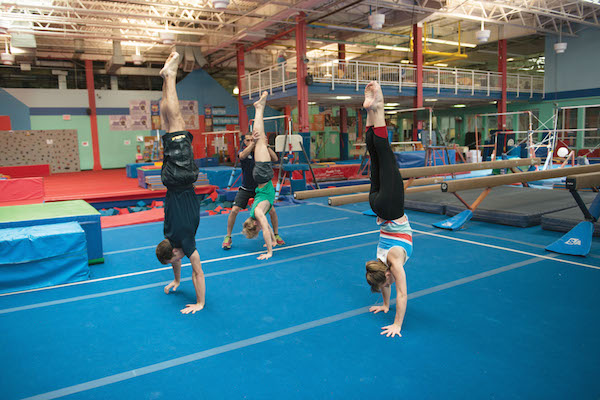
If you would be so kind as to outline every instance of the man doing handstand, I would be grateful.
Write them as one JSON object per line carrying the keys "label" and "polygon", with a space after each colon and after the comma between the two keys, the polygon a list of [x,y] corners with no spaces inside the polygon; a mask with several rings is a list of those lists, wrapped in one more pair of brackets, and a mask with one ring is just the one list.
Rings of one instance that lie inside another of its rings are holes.
{"label": "man doing handstand", "polygon": [[192,266],[192,278],[196,294],[196,304],[188,304],[181,311],[184,315],[204,309],[205,301],[205,281],[199,254],[196,248],[195,236],[199,223],[200,204],[194,190],[193,183],[197,180],[199,168],[195,165],[191,143],[193,138],[190,132],[184,130],[185,126],[180,110],[176,90],[176,76],[180,58],[178,53],[172,52],[160,73],[163,80],[162,96],[160,109],[163,127],[166,133],[162,138],[164,151],[164,157],[161,172],[161,179],[167,190],[164,207],[165,212],[164,225],[164,233],[165,239],[156,246],[156,256],[162,264],[172,263],[174,280],[163,289],[167,295],[171,289],[175,292],[180,284],[181,260],[185,255],[189,258]]}

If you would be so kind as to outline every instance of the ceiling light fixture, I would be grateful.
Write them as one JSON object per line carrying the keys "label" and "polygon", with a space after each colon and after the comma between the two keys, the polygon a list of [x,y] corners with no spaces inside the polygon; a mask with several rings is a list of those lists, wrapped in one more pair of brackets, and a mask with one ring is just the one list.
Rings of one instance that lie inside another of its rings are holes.
{"label": "ceiling light fixture", "polygon": [[368,18],[368,22],[370,26],[373,30],[381,30],[385,21],[385,14],[382,14],[378,12],[378,5],[376,2],[375,12],[369,15]]}
{"label": "ceiling light fixture", "polygon": [[165,30],[160,32],[159,31],[159,36],[163,44],[167,45],[171,45],[175,43],[175,35],[174,33],[169,31],[168,28],[168,23],[169,22],[165,21]]}
{"label": "ceiling light fixture", "polygon": [[348,100],[352,98],[351,96],[336,96],[336,99],[339,100]]}
{"label": "ceiling light fixture", "polygon": [[484,28],[484,21],[481,21],[481,30],[476,33],[476,38],[479,43],[487,43],[491,35],[491,31]]}
{"label": "ceiling light fixture", "polygon": [[456,104],[452,106],[455,108],[464,108],[467,106],[464,104]]}
{"label": "ceiling light fixture", "polygon": [[136,65],[142,65],[142,64],[144,60],[143,56],[141,55],[138,47],[136,45],[136,52],[133,56],[132,54],[132,60],[135,66]]}
{"label": "ceiling light fixture", "polygon": [[564,53],[567,48],[567,44],[566,42],[562,42],[562,23],[560,24],[559,37],[559,42],[555,43],[554,45],[554,49],[557,54],[561,54]]}
{"label": "ceiling light fixture", "polygon": [[[427,38],[426,41],[430,43],[445,44],[454,46],[458,46],[459,42],[455,41],[446,40],[430,38]],[[474,48],[478,46],[476,44],[460,42],[460,47]]]}
{"label": "ceiling light fixture", "polygon": [[397,51],[408,52],[412,51],[409,48],[396,46],[382,45],[376,45],[376,48],[379,49]]}
{"label": "ceiling light fixture", "polygon": [[1,59],[3,65],[13,65],[15,61],[15,56],[9,52],[9,47],[7,39],[5,42],[5,52],[0,55]]}
{"label": "ceiling light fixture", "polygon": [[229,4],[229,0],[214,0],[212,1],[214,9],[226,9]]}

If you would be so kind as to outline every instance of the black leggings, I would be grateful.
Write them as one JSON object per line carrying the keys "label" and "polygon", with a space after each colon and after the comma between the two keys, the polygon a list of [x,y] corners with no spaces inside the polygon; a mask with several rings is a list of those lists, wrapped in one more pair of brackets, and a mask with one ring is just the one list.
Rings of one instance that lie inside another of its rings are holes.
{"label": "black leggings", "polygon": [[394,220],[404,216],[404,192],[403,181],[397,165],[396,159],[387,138],[383,138],[374,134],[373,127],[369,127],[366,134],[366,144],[370,155],[371,165],[371,184],[369,198],[369,202],[372,209],[379,217],[385,220]]}

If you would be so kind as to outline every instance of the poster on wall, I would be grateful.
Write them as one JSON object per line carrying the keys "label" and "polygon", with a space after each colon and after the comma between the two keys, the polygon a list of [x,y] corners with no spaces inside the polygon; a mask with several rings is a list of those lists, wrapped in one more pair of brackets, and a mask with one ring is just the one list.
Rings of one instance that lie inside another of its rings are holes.
{"label": "poster on wall", "polygon": [[324,131],[325,129],[325,125],[324,120],[325,122],[325,116],[320,114],[317,114],[313,116],[313,121],[311,124],[311,131]]}
{"label": "poster on wall", "polygon": [[146,115],[150,114],[150,101],[148,100],[131,100],[129,106],[129,114],[133,116],[134,115]]}
{"label": "poster on wall", "polygon": [[185,129],[188,130],[195,130],[199,129],[199,124],[198,115],[196,114],[191,114],[189,115],[182,115],[183,119],[184,119]]}
{"label": "poster on wall", "polygon": [[152,100],[151,103],[150,111],[151,117],[151,129],[153,130],[157,130],[161,129],[160,108],[160,104],[158,100]]}
{"label": "poster on wall", "polygon": [[209,105],[205,105],[204,109],[204,113],[205,117],[211,117],[212,115],[212,107]]}
{"label": "poster on wall", "polygon": [[151,128],[150,116],[146,114],[147,115],[128,115],[128,124],[129,130],[135,130],[133,131],[142,130],[150,130]]}
{"label": "poster on wall", "polygon": [[179,102],[181,114],[185,117],[187,115],[193,115],[197,116],[198,114],[198,102],[194,100],[180,100]]}
{"label": "poster on wall", "polygon": [[239,123],[238,121],[238,117],[236,116],[231,116],[223,117],[215,116],[213,119],[213,125],[234,125]]}
{"label": "poster on wall", "polygon": [[226,107],[222,106],[214,106],[212,109],[212,115],[217,116],[227,115],[226,114]]}
{"label": "poster on wall", "polygon": [[129,130],[128,121],[130,116],[126,115],[110,115],[109,118],[109,122],[110,130],[113,131],[122,131]]}

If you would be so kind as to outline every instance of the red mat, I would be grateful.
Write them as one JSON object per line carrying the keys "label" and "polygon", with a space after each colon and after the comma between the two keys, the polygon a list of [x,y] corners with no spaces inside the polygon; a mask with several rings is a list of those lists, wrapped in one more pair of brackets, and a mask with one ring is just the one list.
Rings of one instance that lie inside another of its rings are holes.
{"label": "red mat", "polygon": [[[166,190],[152,190],[140,188],[136,179],[127,178],[125,168],[96,171],[85,171],[69,173],[52,174],[44,179],[45,189],[45,202],[81,199],[91,202],[105,202],[123,200],[165,197]],[[206,194],[214,192],[217,187],[212,185],[207,185],[196,188],[196,194]]]}
{"label": "red mat", "polygon": [[43,203],[44,197],[44,178],[40,177],[34,178],[18,178],[14,179],[0,180],[0,206],[18,205],[29,204]]}
{"label": "red mat", "polygon": [[101,217],[101,228],[106,228],[130,225],[143,223],[163,221],[164,219],[164,208],[154,208],[149,210],[137,212],[118,215]]}

